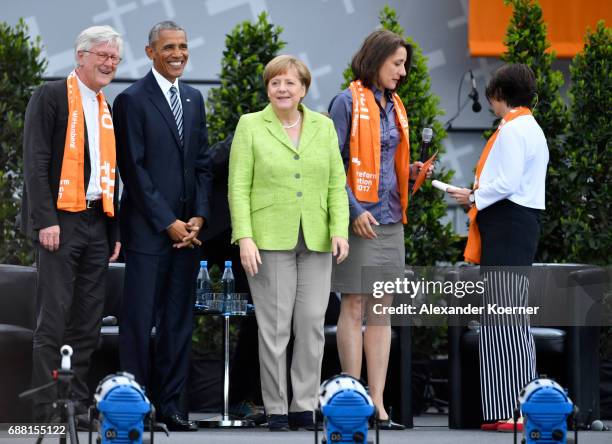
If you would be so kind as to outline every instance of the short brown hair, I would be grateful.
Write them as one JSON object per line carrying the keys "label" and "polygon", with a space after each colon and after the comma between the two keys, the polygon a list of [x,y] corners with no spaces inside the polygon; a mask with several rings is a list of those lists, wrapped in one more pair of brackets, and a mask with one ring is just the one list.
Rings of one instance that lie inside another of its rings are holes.
{"label": "short brown hair", "polygon": [[266,88],[266,90],[271,79],[277,76],[288,72],[290,68],[295,68],[298,74],[299,79],[305,87],[307,94],[311,81],[311,73],[305,64],[300,60],[290,55],[280,55],[271,60],[264,68],[263,77],[264,84]]}
{"label": "short brown hair", "polygon": [[[366,88],[371,88],[377,80],[378,74],[381,67],[388,58],[394,54],[399,47],[404,47],[407,52],[407,56],[405,64],[406,76],[408,75],[411,64],[412,54],[412,47],[402,37],[395,33],[388,30],[378,30],[371,33],[364,41],[360,49],[354,56],[351,63],[351,67],[353,74],[353,80],[360,80]],[[405,78],[403,76],[398,83],[396,89],[402,84]]]}
{"label": "short brown hair", "polygon": [[498,101],[505,101],[509,107],[514,107],[523,106],[531,108],[537,91],[535,75],[531,68],[524,64],[506,64],[495,71],[486,88],[486,96],[489,100],[494,99]]}

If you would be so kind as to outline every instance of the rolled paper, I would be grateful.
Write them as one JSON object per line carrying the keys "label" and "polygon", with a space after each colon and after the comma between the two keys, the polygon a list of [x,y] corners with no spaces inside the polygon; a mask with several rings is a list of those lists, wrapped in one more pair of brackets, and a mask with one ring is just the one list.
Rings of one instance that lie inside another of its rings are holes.
{"label": "rolled paper", "polygon": [[432,186],[444,192],[448,192],[452,189],[456,189],[458,187],[455,187],[446,183],[442,182],[438,180],[432,180]]}

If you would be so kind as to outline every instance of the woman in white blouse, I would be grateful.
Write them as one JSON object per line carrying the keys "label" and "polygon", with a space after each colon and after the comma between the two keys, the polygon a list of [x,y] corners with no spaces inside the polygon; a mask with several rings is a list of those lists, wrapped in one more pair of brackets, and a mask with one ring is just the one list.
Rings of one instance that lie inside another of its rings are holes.
{"label": "woman in white blouse", "polygon": [[[545,207],[545,180],[549,155],[545,135],[530,111],[536,98],[536,83],[533,71],[525,64],[508,64],[495,71],[486,89],[486,95],[496,115],[502,119],[498,128],[488,141],[477,165],[473,189],[452,189],[448,192],[459,203],[469,208],[470,225],[465,255],[466,262],[480,263],[485,279],[485,291],[483,304],[495,303],[506,306],[527,306],[529,284],[527,274],[514,267],[527,267],[532,265],[536,253],[540,230],[539,214]],[[479,343],[483,416],[485,421],[482,430],[512,431],[514,426],[512,418],[516,400],[521,389],[536,376],[535,347],[529,327],[529,319],[527,315],[490,316],[482,315]],[[523,424],[519,421],[519,431]]]}

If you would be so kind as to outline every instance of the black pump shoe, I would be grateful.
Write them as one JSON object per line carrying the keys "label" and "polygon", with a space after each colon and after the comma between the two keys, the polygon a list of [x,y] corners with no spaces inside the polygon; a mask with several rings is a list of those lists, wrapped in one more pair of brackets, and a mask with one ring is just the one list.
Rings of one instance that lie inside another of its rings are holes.
{"label": "black pump shoe", "polygon": [[268,415],[268,429],[271,431],[278,432],[289,431],[289,424],[287,415],[277,414]]}
{"label": "black pump shoe", "polygon": [[386,420],[378,420],[378,428],[381,430],[403,430],[407,427],[399,423],[393,422],[390,418]]}
{"label": "black pump shoe", "polygon": [[314,419],[313,411],[303,411],[301,412],[289,412],[289,428],[293,431],[303,428],[309,431],[314,431]]}

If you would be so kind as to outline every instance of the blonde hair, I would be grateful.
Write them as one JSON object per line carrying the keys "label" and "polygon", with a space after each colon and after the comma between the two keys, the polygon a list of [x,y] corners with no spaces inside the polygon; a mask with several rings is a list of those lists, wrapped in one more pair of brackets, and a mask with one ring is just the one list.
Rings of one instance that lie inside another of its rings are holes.
{"label": "blonde hair", "polygon": [[302,61],[290,55],[280,55],[271,60],[265,67],[263,74],[263,79],[266,90],[271,79],[279,75],[287,73],[293,67],[297,71],[299,80],[305,87],[307,94],[311,81],[311,73]]}

